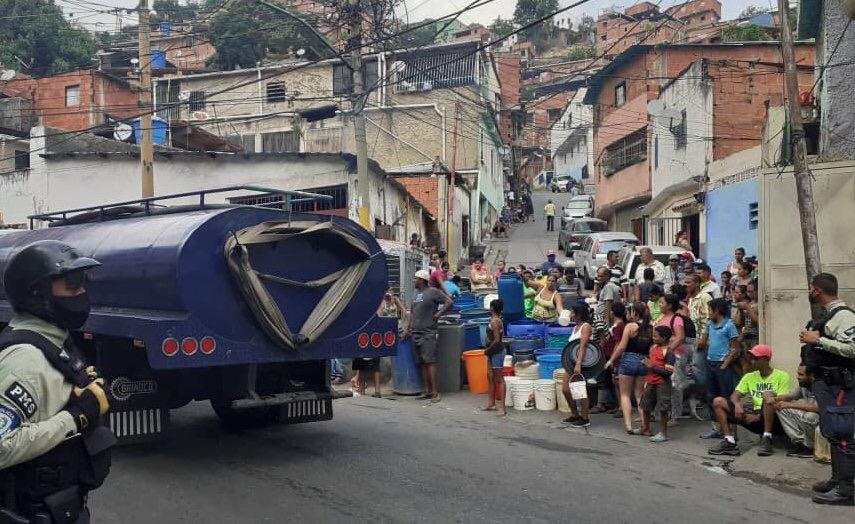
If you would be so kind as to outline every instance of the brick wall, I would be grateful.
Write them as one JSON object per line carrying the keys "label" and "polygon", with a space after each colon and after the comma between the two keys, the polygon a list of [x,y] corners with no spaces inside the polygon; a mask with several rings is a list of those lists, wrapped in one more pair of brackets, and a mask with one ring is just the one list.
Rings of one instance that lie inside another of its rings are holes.
{"label": "brick wall", "polygon": [[439,181],[440,177],[420,176],[413,175],[396,177],[395,180],[403,185],[407,190],[429,213],[435,217],[439,217],[438,203]]}

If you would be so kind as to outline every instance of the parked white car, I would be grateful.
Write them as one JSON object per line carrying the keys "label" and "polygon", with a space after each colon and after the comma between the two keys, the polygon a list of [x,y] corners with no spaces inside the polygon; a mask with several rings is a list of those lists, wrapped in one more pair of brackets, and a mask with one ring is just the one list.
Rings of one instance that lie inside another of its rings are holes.
{"label": "parked white car", "polygon": [[614,250],[618,251],[628,244],[637,245],[639,241],[633,233],[625,232],[603,232],[592,234],[584,238],[579,248],[573,252],[573,257],[577,275],[584,280],[585,284],[589,288],[593,286],[593,280],[599,267],[605,265],[607,252]]}
{"label": "parked white car", "polygon": [[567,184],[571,178],[571,174],[560,174],[553,176],[550,184],[550,188],[552,192],[564,192],[568,191]]}
{"label": "parked white car", "polygon": [[593,216],[594,208],[594,200],[592,195],[578,195],[571,198],[567,204],[562,209],[561,225],[563,227],[565,223],[573,219],[588,217]]}

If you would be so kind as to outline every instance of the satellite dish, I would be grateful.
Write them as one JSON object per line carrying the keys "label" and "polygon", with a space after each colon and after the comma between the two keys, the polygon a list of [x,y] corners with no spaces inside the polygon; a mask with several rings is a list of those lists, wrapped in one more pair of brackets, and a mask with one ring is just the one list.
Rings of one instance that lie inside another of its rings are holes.
{"label": "satellite dish", "polygon": [[190,97],[190,91],[186,90],[184,91],[180,91],[179,96],[179,100],[184,102],[189,101]]}
{"label": "satellite dish", "polygon": [[0,74],[0,80],[5,81],[9,81],[13,79],[16,75],[16,71],[14,70],[8,69],[4,69]]}
{"label": "satellite dish", "polygon": [[306,52],[304,48],[300,48],[296,50],[297,57],[298,56],[303,56],[305,53]]}
{"label": "satellite dish", "polygon": [[209,116],[206,112],[202,111],[196,111],[191,114],[193,119],[199,121],[203,121],[208,120]]}
{"label": "satellite dish", "polygon": [[115,140],[124,142],[129,140],[133,136],[134,132],[133,128],[129,125],[122,122],[118,122],[114,128],[113,136]]}
{"label": "satellite dish", "polygon": [[659,99],[654,99],[647,104],[647,109],[648,113],[654,116],[659,116],[666,108],[665,102]]}

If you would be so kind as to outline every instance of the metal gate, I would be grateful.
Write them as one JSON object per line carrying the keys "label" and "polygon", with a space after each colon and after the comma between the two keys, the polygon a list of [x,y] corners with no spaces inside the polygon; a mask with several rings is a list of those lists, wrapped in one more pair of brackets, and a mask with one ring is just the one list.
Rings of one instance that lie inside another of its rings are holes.
{"label": "metal gate", "polygon": [[675,239],[677,232],[685,230],[684,225],[683,217],[655,217],[657,218],[645,217],[646,222],[644,230],[644,236],[643,243],[649,245],[664,245],[669,246],[674,244]]}

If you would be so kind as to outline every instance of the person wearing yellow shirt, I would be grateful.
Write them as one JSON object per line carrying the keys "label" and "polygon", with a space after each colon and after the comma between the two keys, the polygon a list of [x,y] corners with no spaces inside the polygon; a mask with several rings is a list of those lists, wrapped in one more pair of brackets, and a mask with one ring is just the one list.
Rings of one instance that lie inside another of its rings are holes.
{"label": "person wearing yellow shirt", "polygon": [[555,204],[550,199],[546,205],[545,204],[544,211],[547,222],[547,231],[554,231],[554,223],[556,208]]}

